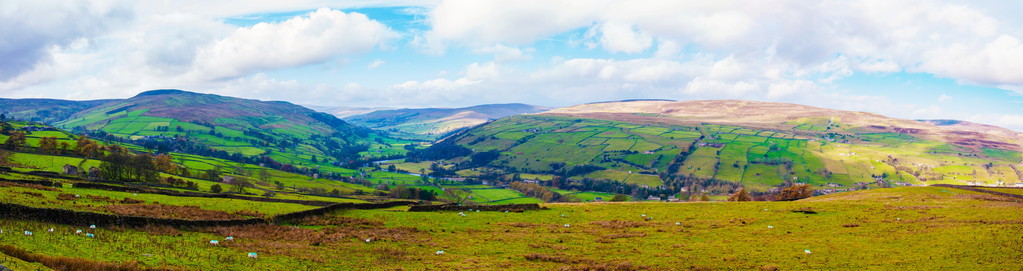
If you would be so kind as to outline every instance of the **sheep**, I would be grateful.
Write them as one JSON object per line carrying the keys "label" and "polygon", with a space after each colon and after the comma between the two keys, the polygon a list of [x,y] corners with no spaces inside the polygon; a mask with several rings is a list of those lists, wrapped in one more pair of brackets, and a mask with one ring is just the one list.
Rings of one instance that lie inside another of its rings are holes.
{"label": "sheep", "polygon": [[365,241],[366,243],[370,243],[372,239],[371,238],[367,238]]}
{"label": "sheep", "polygon": [[566,228],[570,227],[570,225],[568,224],[564,224],[565,229]]}
{"label": "sheep", "polygon": [[248,258],[255,259],[257,259],[257,253],[251,252],[248,253]]}
{"label": "sheep", "polygon": [[646,217],[646,215],[645,214],[641,214],[641,217]]}
{"label": "sheep", "polygon": [[32,232],[28,231],[24,231],[24,234],[27,236],[32,236],[33,234]]}
{"label": "sheep", "polygon": [[90,225],[90,227],[88,228],[92,229],[96,229],[96,225]]}
{"label": "sheep", "polygon": [[217,240],[210,240],[209,243],[210,245],[217,246],[219,245],[219,241]]}
{"label": "sheep", "polygon": [[769,230],[770,229],[773,229],[773,226],[772,225],[768,225]]}
{"label": "sheep", "polygon": [[804,252],[805,254],[810,255],[811,253],[811,251],[807,249],[805,249]]}
{"label": "sheep", "polygon": [[81,234],[84,232],[80,229],[77,229],[75,233],[80,235]]}
{"label": "sheep", "polygon": [[466,216],[467,215],[462,212],[460,212],[459,215],[463,217],[464,217]]}
{"label": "sheep", "polygon": [[229,236],[224,239],[227,241],[232,241],[235,239],[231,236]]}
{"label": "sheep", "polygon": [[566,215],[565,214],[561,214],[561,217],[566,217]]}
{"label": "sheep", "polygon": [[95,238],[95,235],[91,233],[87,233],[86,236],[86,237],[91,238]]}
{"label": "sheep", "polygon": [[52,233],[53,231],[54,233],[54,228],[50,228],[49,230],[48,228],[48,232]]}
{"label": "sheep", "polygon": [[897,218],[897,221],[901,221],[901,218]]}
{"label": "sheep", "polygon": [[0,228],[0,234],[4,233],[3,232],[2,228],[1,230]]}
{"label": "sheep", "polygon": [[435,255],[444,255],[445,252],[442,250],[440,250],[436,252]]}

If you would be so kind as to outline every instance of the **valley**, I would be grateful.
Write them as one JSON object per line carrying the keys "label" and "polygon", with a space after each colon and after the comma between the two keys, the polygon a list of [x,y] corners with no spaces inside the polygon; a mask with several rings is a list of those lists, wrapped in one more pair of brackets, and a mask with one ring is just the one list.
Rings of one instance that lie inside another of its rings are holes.
{"label": "valley", "polygon": [[[1020,198],[1020,135],[1010,130],[962,122],[900,120],[872,114],[775,103],[730,100],[681,102],[654,100],[595,103],[538,112],[502,111],[506,116],[477,118],[474,123],[410,126],[423,118],[445,119],[466,114],[384,111],[359,116],[361,122],[384,124],[371,129],[289,103],[252,100],[175,90],[154,90],[127,99],[92,102],[26,102],[33,107],[4,107],[0,136],[0,263],[12,269],[201,269],[216,265],[229,269],[271,270],[328,267],[339,269],[507,269],[524,270],[809,269],[917,267],[963,269],[980,260],[995,269],[1019,269]],[[410,205],[452,204],[453,211],[411,212]],[[70,107],[76,112],[41,116],[38,111],[65,112]]]}

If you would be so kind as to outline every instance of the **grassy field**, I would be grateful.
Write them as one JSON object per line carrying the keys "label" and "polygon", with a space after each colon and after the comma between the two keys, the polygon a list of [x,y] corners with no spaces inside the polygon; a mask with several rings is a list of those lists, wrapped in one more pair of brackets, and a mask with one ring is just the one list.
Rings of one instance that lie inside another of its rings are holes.
{"label": "grassy field", "polygon": [[[36,207],[56,208],[76,210],[84,209],[95,212],[108,213],[116,213],[119,209],[113,207],[143,207],[160,208],[156,205],[194,206],[200,209],[235,214],[244,213],[238,216],[249,216],[243,214],[255,210],[266,215],[273,215],[312,209],[317,207],[288,203],[280,203],[260,202],[236,199],[179,197],[155,194],[119,192],[93,189],[71,188],[59,188],[41,189],[12,186],[0,188],[0,195],[4,198],[4,202],[13,203]],[[124,203],[125,199],[137,200],[142,202]],[[65,194],[70,197],[60,197],[61,194]]]}
{"label": "grassy field", "polygon": [[[1018,234],[1023,224],[1023,204],[1004,198],[961,190],[933,187],[913,187],[856,191],[791,202],[706,203],[618,203],[546,204],[547,210],[520,213],[474,212],[463,217],[454,212],[402,212],[402,207],[385,210],[352,210],[298,223],[297,227],[272,225],[197,229],[193,231],[151,228],[137,229],[105,228],[96,230],[95,240],[72,234],[77,227],[0,218],[0,242],[42,255],[77,257],[107,262],[138,261],[141,267],[171,267],[196,270],[217,266],[222,269],[273,270],[315,268],[346,269],[500,269],[504,270],[607,269],[699,270],[724,269],[833,270],[838,269],[1017,270],[1023,267],[1023,241]],[[251,261],[245,254],[256,251],[260,259]],[[31,229],[36,235],[10,234]],[[221,246],[209,246],[208,240],[221,240]],[[234,242],[223,242],[223,236],[235,236]],[[642,215],[654,218],[645,222]],[[54,227],[54,234],[44,231]]]}

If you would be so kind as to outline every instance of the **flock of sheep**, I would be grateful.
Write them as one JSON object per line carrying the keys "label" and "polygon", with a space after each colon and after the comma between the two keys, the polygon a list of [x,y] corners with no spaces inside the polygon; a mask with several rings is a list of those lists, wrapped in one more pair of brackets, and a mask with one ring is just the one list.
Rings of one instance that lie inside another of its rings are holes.
{"label": "flock of sheep", "polygon": [[[84,233],[86,238],[96,238],[95,234],[91,233],[86,233],[81,229],[77,229],[75,232],[76,235],[81,235]],[[257,253],[251,252],[247,254],[248,258],[255,259],[258,257]],[[219,246],[220,241],[216,240],[210,240],[208,244],[215,246]],[[26,236],[33,236],[34,234],[33,232],[26,230],[22,233]],[[236,239],[230,235],[223,240],[228,241],[233,241]],[[97,229],[96,225],[90,225],[88,229],[93,230]],[[46,231],[50,233],[55,232],[55,228],[50,228]],[[4,233],[4,229],[0,229],[0,234]],[[369,239],[366,240],[369,242]]]}

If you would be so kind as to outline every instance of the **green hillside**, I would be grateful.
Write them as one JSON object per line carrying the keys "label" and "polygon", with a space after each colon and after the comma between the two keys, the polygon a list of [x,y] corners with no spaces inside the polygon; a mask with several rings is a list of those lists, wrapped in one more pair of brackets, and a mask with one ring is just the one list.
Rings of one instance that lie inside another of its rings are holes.
{"label": "green hillside", "polygon": [[0,98],[0,114],[9,119],[14,119],[47,123],[53,123],[67,119],[72,115],[85,110],[110,102],[110,100],[76,101],[49,99],[8,99]]}
{"label": "green hillside", "polygon": [[[790,182],[807,183],[822,189],[847,190],[857,187],[950,183],[1014,184],[1022,180],[1017,165],[1022,157],[1013,142],[997,142],[985,139],[986,145],[967,144],[970,138],[948,142],[932,136],[893,131],[880,131],[825,117],[801,117],[767,126],[763,123],[746,124],[724,121],[715,124],[696,117],[687,118],[642,112],[624,114],[588,113],[562,114],[555,112],[536,115],[513,116],[495,121],[450,138],[444,143],[471,150],[463,156],[445,157],[447,161],[458,164],[457,169],[480,167],[496,168],[508,173],[530,173],[560,175],[577,179],[605,179],[657,187],[667,181],[683,179],[718,180],[742,185],[759,192]],[[483,165],[471,163],[471,155],[496,151],[499,156]]]}
{"label": "green hillside", "polygon": [[355,172],[344,168],[354,164],[362,158],[385,157],[404,154],[402,142],[382,137],[364,128],[353,126],[330,115],[285,102],[269,102],[174,90],[154,90],[123,100],[116,100],[76,114],[56,125],[60,127],[81,132],[92,132],[94,136],[127,141],[163,151],[176,151],[214,157],[253,164],[262,164],[278,169],[309,174],[315,173],[351,176]]}

